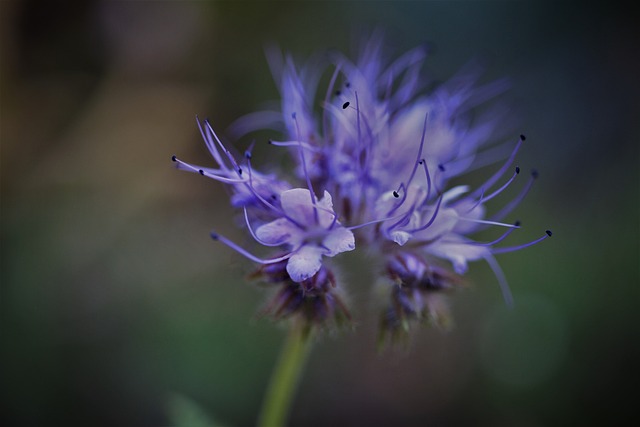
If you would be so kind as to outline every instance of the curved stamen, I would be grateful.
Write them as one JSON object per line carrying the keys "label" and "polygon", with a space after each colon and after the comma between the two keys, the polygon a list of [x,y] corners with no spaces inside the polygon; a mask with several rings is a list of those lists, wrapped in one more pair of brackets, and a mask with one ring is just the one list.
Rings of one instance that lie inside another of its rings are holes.
{"label": "curved stamen", "polygon": [[213,135],[218,144],[227,157],[229,161],[233,167],[238,176],[242,176],[242,170],[233,156],[230,151],[226,148],[217,135],[211,126],[209,120],[205,119],[204,123],[209,132]]}
{"label": "curved stamen", "polygon": [[469,196],[478,197],[478,193],[483,187],[488,189],[495,184],[495,183],[506,171],[510,167],[514,160],[522,144],[526,139],[525,135],[521,135],[516,145],[508,158],[500,169],[493,175],[479,188]]}
{"label": "curved stamen", "polygon": [[251,162],[251,152],[249,151],[244,155],[247,161],[247,165],[249,176],[248,184],[245,180],[245,184],[247,187],[264,205],[273,210],[279,215],[283,217],[299,228],[304,230],[304,226],[303,226],[285,213],[281,208],[277,207],[265,199],[258,193],[253,185],[252,169]]}
{"label": "curved stamen", "polygon": [[352,230],[358,229],[366,226],[398,218],[407,214],[403,213],[402,213],[397,215],[390,217],[369,221],[364,223],[353,226],[347,227],[347,229]]}
{"label": "curved stamen", "polygon": [[292,119],[294,120],[296,128],[296,134],[297,140],[299,144],[299,150],[301,161],[308,189],[309,189],[311,201],[314,208],[314,218],[317,225],[319,222],[318,212],[315,208],[316,204],[316,198],[307,169],[306,162],[304,154],[304,148],[300,144],[302,142],[301,139],[300,131],[296,113],[294,112],[292,115]]}
{"label": "curved stamen", "polygon": [[[485,242],[469,241],[464,243],[467,244],[477,246],[485,246],[489,247],[499,243],[505,239],[512,233],[517,229],[515,228],[511,228],[504,233],[498,238],[493,241],[489,242]],[[442,243],[452,243],[456,244],[460,242],[456,241],[449,241],[443,240]],[[516,221],[514,225],[519,226],[521,225],[520,221]]]}
{"label": "curved stamen", "polygon": [[428,222],[424,225],[418,228],[411,230],[408,231],[412,233],[413,233],[421,231],[426,229],[432,225],[436,218],[440,208],[443,197],[443,195],[441,195],[438,200],[435,210],[432,216]]}
{"label": "curved stamen", "polygon": [[415,202],[408,211],[401,215],[401,218],[396,222],[388,227],[387,228],[387,232],[389,232],[394,228],[398,227],[399,226],[405,226],[408,221],[408,220],[415,210]]}
{"label": "curved stamen", "polygon": [[495,258],[491,254],[487,254],[483,257],[492,270],[498,281],[504,300],[506,304],[509,308],[513,308],[514,304],[513,297],[504,273]]}
{"label": "curved stamen", "polygon": [[[335,83],[340,72],[341,66],[342,65],[338,64],[335,69],[330,80],[327,90],[325,94],[324,105],[328,105],[330,101],[331,94],[333,91],[334,86],[335,88]],[[325,108],[322,115],[323,135],[328,138],[328,121],[326,108]]]}
{"label": "curved stamen", "polygon": [[534,181],[538,178],[538,173],[536,170],[532,170],[530,177],[525,186],[517,196],[510,202],[506,205],[497,213],[490,218],[497,221],[501,220],[511,212],[515,207],[519,205],[526,196],[530,190]]}
{"label": "curved stamen", "polygon": [[458,217],[459,220],[461,220],[482,224],[500,226],[510,228],[520,228],[518,225],[508,224],[495,221],[485,220],[463,217]]}
{"label": "curved stamen", "polygon": [[497,254],[506,253],[516,251],[527,247],[532,246],[552,236],[551,230],[546,230],[544,235],[539,238],[535,240],[521,245],[501,248],[492,249],[492,253]]}
{"label": "curved stamen", "polygon": [[[417,156],[416,161],[413,168],[409,178],[405,186],[408,189],[415,175],[417,169],[419,165],[423,150],[426,133],[428,118],[428,112],[425,117],[421,139]],[[407,197],[408,191],[405,191],[402,199],[399,204],[393,207],[388,213],[390,215],[398,209],[405,201]]]}
{"label": "curved stamen", "polygon": [[269,140],[268,143],[270,145],[282,147],[301,147],[312,152],[318,153],[322,151],[318,148],[313,146],[307,143],[299,141],[279,141]]}
{"label": "curved stamen", "polygon": [[248,213],[246,208],[247,207],[243,206],[244,216],[247,227],[251,235],[256,241],[262,245],[272,247],[280,246],[286,242],[282,241],[284,242],[272,243],[268,243],[257,237],[257,236],[253,230],[248,217]]}
{"label": "curved stamen", "polygon": [[425,158],[421,159],[419,163],[421,163],[422,164],[424,168],[427,181],[427,193],[425,197],[425,203],[429,201],[431,190],[431,179],[427,164]]}
{"label": "curved stamen", "polygon": [[269,259],[262,259],[255,256],[225,237],[216,233],[213,231],[209,234],[213,240],[216,240],[221,242],[228,246],[247,258],[255,262],[262,264],[271,264],[283,261],[291,257],[296,251],[293,251],[281,257]]}
{"label": "curved stamen", "polygon": [[207,177],[218,181],[223,183],[232,184],[236,184],[245,182],[247,181],[241,178],[239,179],[229,178],[212,173],[211,171],[203,168],[196,167],[192,165],[181,160],[175,156],[172,156],[172,160],[178,164],[178,169],[190,171]]}
{"label": "curved stamen", "polygon": [[471,212],[484,201],[484,188],[479,198],[478,199],[465,213],[469,213]]}
{"label": "curved stamen", "polygon": [[515,179],[519,174],[521,169],[517,166],[514,173],[511,177],[504,185],[485,198],[483,202],[485,203],[492,199],[498,195],[506,189]]}
{"label": "curved stamen", "polygon": [[225,167],[224,163],[216,146],[214,142],[211,138],[207,131],[204,130],[198,116],[196,114],[196,121],[201,135],[209,151],[213,157],[220,167]]}

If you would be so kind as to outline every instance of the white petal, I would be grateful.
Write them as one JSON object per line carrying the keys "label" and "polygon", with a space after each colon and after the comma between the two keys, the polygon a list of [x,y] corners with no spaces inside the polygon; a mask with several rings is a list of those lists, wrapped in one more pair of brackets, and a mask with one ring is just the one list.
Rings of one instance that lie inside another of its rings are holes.
{"label": "white petal", "polygon": [[391,233],[390,234],[392,240],[401,246],[403,246],[412,236],[413,235],[405,231],[395,231]]}
{"label": "white petal", "polygon": [[[468,261],[474,261],[485,257],[489,252],[489,248],[485,246],[473,245],[465,244],[464,240],[458,237],[461,243],[451,242],[444,243],[438,242],[428,246],[428,251],[437,256],[451,261],[456,273],[461,274],[465,273],[467,269],[467,265]],[[455,238],[452,235],[445,238],[448,240]]]}
{"label": "white petal", "polygon": [[[418,232],[417,237],[424,240],[431,240],[450,232],[454,228],[458,222],[458,213],[453,209],[449,208],[443,209],[441,207],[435,220],[429,227],[422,231]],[[433,213],[432,211],[424,215],[425,224],[429,219]]]}
{"label": "white petal", "polygon": [[269,223],[263,225],[257,228],[255,234],[261,240],[269,244],[282,243],[290,243],[297,238],[301,231],[300,229],[284,218],[280,218]]}
{"label": "white petal", "polygon": [[333,207],[332,198],[329,192],[328,193],[325,189],[323,197],[316,204],[324,210],[318,210],[319,221],[321,226],[325,228],[329,227],[332,222],[333,222],[334,216],[331,212],[334,212]]}
{"label": "white petal", "polygon": [[321,260],[324,249],[317,246],[305,245],[289,258],[286,269],[293,281],[297,282],[301,282],[315,275],[321,267]]}
{"label": "white petal", "polygon": [[333,256],[346,251],[350,251],[355,249],[355,239],[353,233],[349,230],[343,227],[337,227],[328,234],[323,241],[323,245],[331,252],[324,254],[327,256]]}
{"label": "white petal", "polygon": [[284,211],[287,215],[302,225],[307,225],[313,223],[314,219],[313,208],[310,191],[308,189],[300,188],[295,188],[281,193],[281,204]]}
{"label": "white petal", "polygon": [[442,202],[445,205],[459,197],[469,191],[469,186],[465,185],[461,185],[452,188],[444,193],[442,197],[443,197]]}

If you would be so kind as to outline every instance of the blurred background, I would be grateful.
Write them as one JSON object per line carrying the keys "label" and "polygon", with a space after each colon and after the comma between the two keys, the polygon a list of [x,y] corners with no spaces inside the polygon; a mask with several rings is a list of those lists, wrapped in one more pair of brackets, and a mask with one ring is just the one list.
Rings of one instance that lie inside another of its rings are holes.
{"label": "blurred background", "polygon": [[629,10],[567,2],[377,2],[87,1],[0,1],[1,282],[2,425],[182,426],[252,426],[286,330],[255,315],[265,299],[265,291],[243,279],[252,266],[227,248],[209,241],[210,229],[233,228],[234,218],[222,185],[173,169],[172,153],[199,164],[209,162],[193,116],[209,117],[222,135],[233,121],[279,97],[264,56],[264,46],[274,42],[301,60],[330,47],[351,53],[352,41],[378,27],[386,31],[389,50],[397,54],[426,41],[434,47],[425,71],[442,82],[475,57],[486,63],[485,80],[509,76],[513,88],[505,98],[520,118],[517,129],[528,136],[519,164],[540,169],[541,178],[517,212],[526,227],[522,235],[534,238],[550,227],[555,237],[533,248],[499,257],[516,298],[516,310],[506,309],[491,271],[482,263],[471,265],[472,287],[451,298],[457,327],[448,333],[425,329],[415,335],[409,351],[376,352],[377,314],[371,306],[368,285],[357,277],[372,277],[377,266],[360,265],[344,272],[356,316],[355,328],[321,339],[314,347],[290,417],[292,426],[474,425],[485,426],[609,425],[635,414],[639,350],[639,168],[640,70],[636,19]]}

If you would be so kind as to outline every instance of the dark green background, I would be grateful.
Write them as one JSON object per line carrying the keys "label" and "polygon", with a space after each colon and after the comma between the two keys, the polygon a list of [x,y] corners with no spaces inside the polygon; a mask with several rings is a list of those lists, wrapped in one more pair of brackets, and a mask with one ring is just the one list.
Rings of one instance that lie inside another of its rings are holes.
{"label": "dark green background", "polygon": [[[351,51],[352,41],[378,27],[387,32],[389,50],[398,53],[427,41],[435,47],[426,72],[442,82],[475,57],[486,63],[486,79],[509,76],[514,89],[504,98],[520,119],[515,128],[529,136],[518,163],[541,170],[541,178],[517,213],[526,225],[521,238],[536,238],[545,227],[554,229],[554,238],[530,249],[500,257],[516,298],[516,310],[507,311],[488,267],[474,263],[469,276],[475,285],[452,298],[457,327],[448,334],[426,329],[415,335],[410,352],[375,353],[376,316],[368,286],[377,268],[349,254],[343,274],[356,313],[355,329],[325,338],[315,345],[292,412],[292,426],[465,425],[499,426],[612,425],[636,414],[639,281],[639,67],[637,20],[628,9],[564,2],[133,2],[1,1],[1,215],[2,425],[71,425],[116,426],[205,425],[207,419],[228,426],[252,425],[285,330],[255,315],[266,294],[243,279],[251,264],[208,238],[210,228],[232,230],[235,221],[222,186],[173,169],[170,155],[205,163],[208,158],[195,126],[194,115],[208,116],[222,134],[232,121],[278,97],[264,55],[264,46],[272,41],[301,59],[327,47]],[[256,163],[267,163],[268,151],[258,151]],[[239,231],[227,232],[239,242],[248,242]]]}

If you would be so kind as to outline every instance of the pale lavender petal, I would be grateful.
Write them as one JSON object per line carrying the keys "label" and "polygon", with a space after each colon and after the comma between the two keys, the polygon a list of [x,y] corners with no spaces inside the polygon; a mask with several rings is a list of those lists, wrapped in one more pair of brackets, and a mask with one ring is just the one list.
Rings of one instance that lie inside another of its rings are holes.
{"label": "pale lavender petal", "polygon": [[346,251],[350,251],[355,249],[355,238],[353,232],[343,227],[338,227],[333,229],[323,241],[323,246],[330,251],[324,255],[328,256],[333,256]]}
{"label": "pale lavender petal", "polygon": [[298,228],[285,218],[280,218],[271,222],[261,226],[256,229],[256,236],[261,240],[268,244],[285,243],[292,243],[298,236],[300,232]]}
{"label": "pale lavender petal", "polygon": [[301,248],[289,258],[286,269],[293,281],[297,282],[301,282],[315,275],[322,265],[321,260],[324,249],[317,246],[306,245]]}

